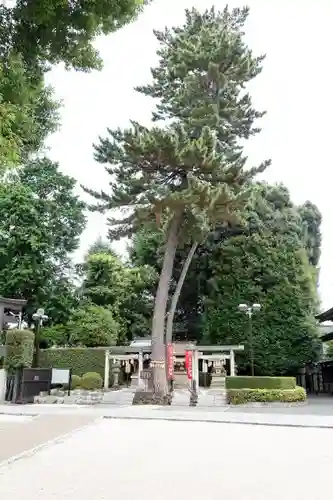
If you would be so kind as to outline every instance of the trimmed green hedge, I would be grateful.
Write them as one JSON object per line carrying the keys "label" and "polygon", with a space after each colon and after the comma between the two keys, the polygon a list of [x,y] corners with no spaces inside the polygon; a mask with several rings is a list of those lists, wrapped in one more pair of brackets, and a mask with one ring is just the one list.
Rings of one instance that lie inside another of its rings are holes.
{"label": "trimmed green hedge", "polygon": [[81,377],[88,372],[96,372],[100,374],[102,378],[104,378],[105,348],[52,348],[45,350],[40,351],[40,367],[47,368],[51,367],[56,368],[71,368],[74,374]]}
{"label": "trimmed green hedge", "polygon": [[82,380],[80,376],[73,374],[72,377],[71,383],[71,387],[73,390],[80,387],[81,381]]}
{"label": "trimmed green hedge", "polygon": [[6,353],[4,363],[5,368],[10,372],[11,372],[19,368],[26,368],[31,367],[33,359],[34,349],[34,342],[35,334],[30,330],[25,330],[11,329],[6,332]]}
{"label": "trimmed green hedge", "polygon": [[93,372],[89,372],[85,374],[84,374],[81,380],[81,387],[84,389],[88,390],[92,390],[101,389],[103,385],[103,379],[99,373]]}
{"label": "trimmed green hedge", "polygon": [[289,403],[305,401],[307,396],[304,388],[295,386],[297,387],[293,389],[227,389],[227,400],[229,404],[237,405],[256,402],[282,402]]}
{"label": "trimmed green hedge", "polygon": [[264,377],[239,376],[233,377],[226,377],[226,388],[229,389],[289,389],[296,389],[296,379],[293,377]]}

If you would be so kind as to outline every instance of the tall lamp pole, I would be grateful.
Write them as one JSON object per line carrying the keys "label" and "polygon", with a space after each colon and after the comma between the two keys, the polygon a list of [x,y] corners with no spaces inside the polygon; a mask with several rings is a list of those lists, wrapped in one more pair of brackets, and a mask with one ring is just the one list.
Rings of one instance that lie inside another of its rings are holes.
{"label": "tall lamp pole", "polygon": [[260,311],[261,307],[261,305],[257,303],[255,303],[251,305],[250,306],[246,304],[239,304],[238,309],[242,312],[246,314],[248,318],[249,335],[250,349],[250,353],[251,371],[251,375],[254,376],[254,358],[253,341],[252,320],[252,315],[255,313]]}
{"label": "tall lamp pole", "polygon": [[34,354],[33,365],[36,369],[37,368],[39,364],[39,353],[40,331],[43,324],[43,322],[48,320],[48,316],[44,314],[44,309],[40,308],[32,316],[33,321],[34,319],[35,325],[35,345]]}

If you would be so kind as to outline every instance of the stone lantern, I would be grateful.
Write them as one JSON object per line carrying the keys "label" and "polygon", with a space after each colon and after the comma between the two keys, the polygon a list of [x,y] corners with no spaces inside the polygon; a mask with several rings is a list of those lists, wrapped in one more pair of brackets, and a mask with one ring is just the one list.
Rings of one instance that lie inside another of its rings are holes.
{"label": "stone lantern", "polygon": [[114,362],[112,366],[111,372],[113,376],[113,386],[114,388],[118,388],[119,386],[119,376],[121,369],[121,365],[119,361],[118,360],[114,360]]}

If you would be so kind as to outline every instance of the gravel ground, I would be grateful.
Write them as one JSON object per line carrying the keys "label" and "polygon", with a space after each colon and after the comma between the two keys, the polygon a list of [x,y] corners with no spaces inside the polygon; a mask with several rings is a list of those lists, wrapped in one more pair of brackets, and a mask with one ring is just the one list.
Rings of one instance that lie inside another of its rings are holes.
{"label": "gravel ground", "polygon": [[223,498],[230,500],[321,500],[327,497],[331,489],[331,474],[333,459],[333,450],[330,444],[332,430],[273,427],[261,427],[241,425],[188,422],[105,420],[99,421],[76,433],[61,443],[43,449],[34,455],[0,468],[0,490],[2,498],[13,500],[53,500],[101,500],[115,498],[142,500],[182,500],[186,498],[212,500]]}

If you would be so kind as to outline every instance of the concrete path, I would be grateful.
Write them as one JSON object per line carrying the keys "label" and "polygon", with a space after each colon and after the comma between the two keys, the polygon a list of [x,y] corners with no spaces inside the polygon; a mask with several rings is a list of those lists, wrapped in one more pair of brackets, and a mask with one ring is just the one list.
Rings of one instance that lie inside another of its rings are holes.
{"label": "concrete path", "polygon": [[[0,422],[0,465],[9,459],[16,457],[59,437],[72,432],[92,422],[97,418],[94,414],[88,415],[73,414],[62,415],[58,413],[31,418],[27,420],[20,417],[14,417],[8,422]],[[17,422],[13,419],[16,418]]]}
{"label": "concrete path", "polygon": [[132,406],[117,407],[113,405],[107,406],[100,405],[84,407],[77,407],[70,404],[67,408],[62,405],[22,405],[16,406],[4,405],[0,407],[0,414],[49,415],[73,416],[74,421],[76,417],[83,416],[92,420],[103,417],[117,419],[169,420],[182,421],[189,421],[223,423],[232,423],[258,425],[302,427],[314,427],[333,428],[333,415],[304,414],[292,413],[292,407],[290,413],[283,413],[274,412],[274,409],[269,412],[261,413],[259,408],[254,412],[234,412],[230,407],[200,408],[184,407]]}
{"label": "concrete path", "polygon": [[0,468],[0,489],[2,498],[13,500],[106,500],[112,498],[144,500],[182,500],[186,498],[212,500],[223,498],[231,500],[323,500],[331,490],[331,474],[333,459],[333,449],[330,445],[332,431],[324,429],[294,429],[279,427],[260,427],[240,425],[214,425],[210,423],[151,421],[103,420],[89,426],[59,444],[45,448],[30,457]]}

